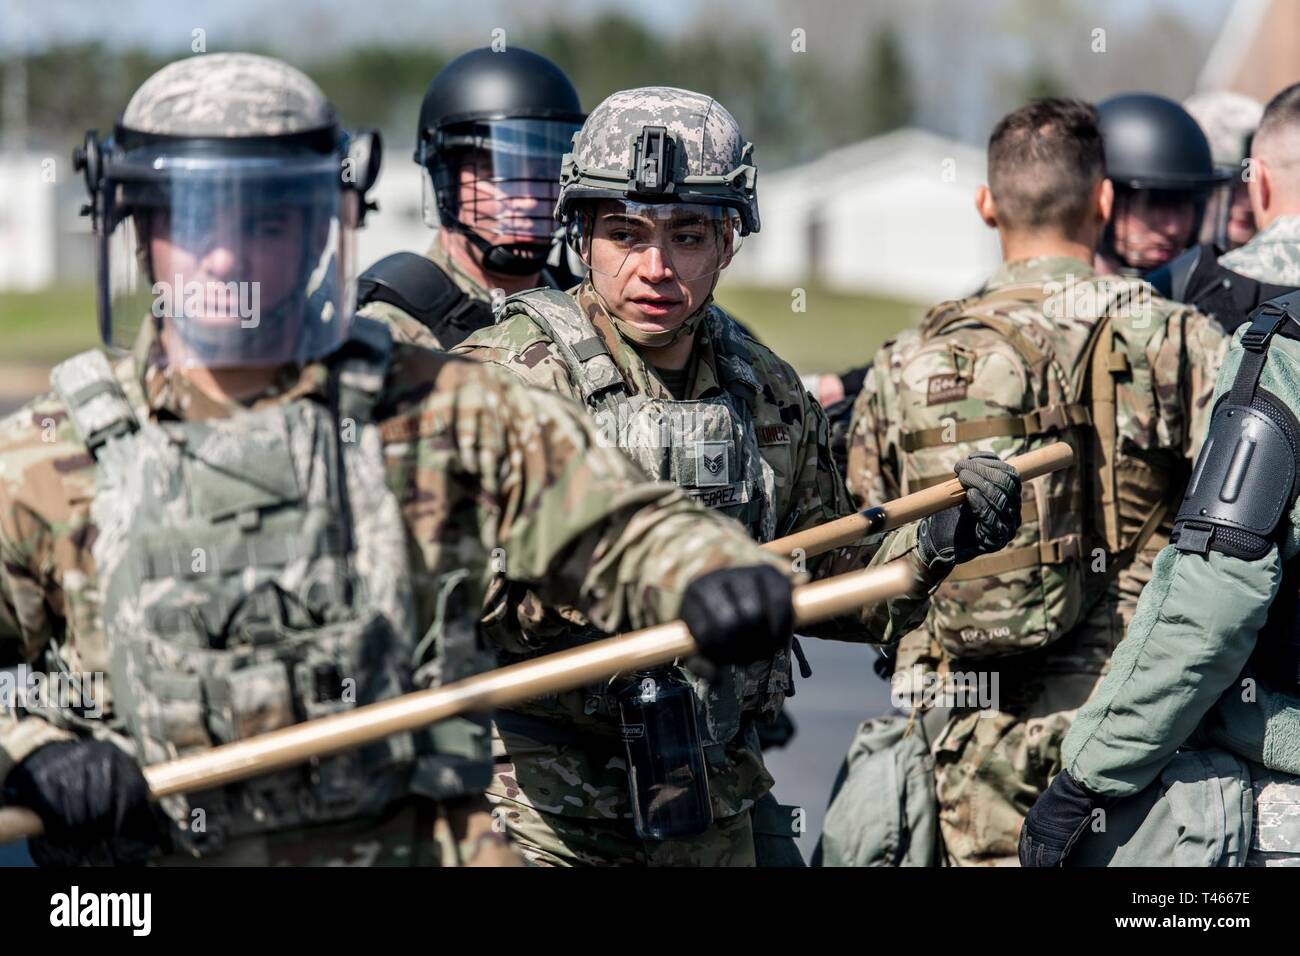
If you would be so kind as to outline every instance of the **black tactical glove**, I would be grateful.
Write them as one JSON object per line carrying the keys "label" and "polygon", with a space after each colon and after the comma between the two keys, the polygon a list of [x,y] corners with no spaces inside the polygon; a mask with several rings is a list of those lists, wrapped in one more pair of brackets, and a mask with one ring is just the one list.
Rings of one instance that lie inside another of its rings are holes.
{"label": "black tactical glove", "polygon": [[1059,867],[1087,828],[1094,810],[1103,805],[1103,800],[1092,794],[1075,781],[1066,770],[1061,770],[1031,809],[1024,822],[1019,840],[1019,859],[1022,867]]}
{"label": "black tactical glove", "polygon": [[5,780],[6,802],[33,810],[42,820],[46,834],[28,841],[34,862],[43,866],[67,866],[88,863],[116,865],[143,863],[168,842],[163,816],[150,799],[150,789],[137,762],[121,749],[107,741],[53,742],[37,749],[10,771]]}
{"label": "black tactical glove", "polygon": [[1021,482],[1016,469],[990,452],[977,452],[955,464],[955,472],[966,493],[966,502],[925,518],[919,527],[918,540],[923,560],[930,566],[940,563],[958,564],[1003,548],[1019,529],[1021,518]]}
{"label": "black tactical glove", "polygon": [[694,638],[704,659],[714,665],[742,664],[769,658],[789,645],[793,634],[792,586],[787,578],[775,568],[765,565],[716,570],[699,577],[689,585],[683,597],[680,614]]}

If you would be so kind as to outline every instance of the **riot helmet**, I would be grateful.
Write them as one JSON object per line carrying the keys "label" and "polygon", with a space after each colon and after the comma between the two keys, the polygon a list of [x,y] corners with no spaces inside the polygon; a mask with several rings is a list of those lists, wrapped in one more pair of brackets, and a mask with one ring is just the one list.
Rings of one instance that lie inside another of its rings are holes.
{"label": "riot helmet", "polygon": [[235,53],[194,56],[166,66],[141,85],[106,140],[91,131],[73,157],[90,191],[96,249],[98,314],[102,341],[113,350],[133,347],[143,322],[156,323],[169,362],[213,368],[262,367],[304,363],[327,355],[348,337],[355,294],[354,232],[366,213],[365,194],[377,176],[381,150],[376,133],[345,133],[317,85],[301,72],[271,57]]}
{"label": "riot helmet", "polygon": [[462,233],[480,254],[484,271],[505,275],[529,275],[543,268],[557,233],[553,211],[558,191],[561,159],[584,118],[575,88],[559,67],[541,55],[514,47],[497,52],[485,47],[462,55],[443,68],[431,81],[421,105],[415,160],[424,168],[424,213],[426,224]]}
{"label": "riot helmet", "polygon": [[1214,164],[1206,137],[1196,122],[1178,103],[1155,94],[1135,93],[1112,97],[1098,104],[1098,117],[1104,143],[1107,173],[1115,189],[1114,210],[1102,242],[1102,254],[1124,272],[1139,274],[1155,269],[1199,241],[1201,224],[1212,195],[1227,188],[1230,177]]}

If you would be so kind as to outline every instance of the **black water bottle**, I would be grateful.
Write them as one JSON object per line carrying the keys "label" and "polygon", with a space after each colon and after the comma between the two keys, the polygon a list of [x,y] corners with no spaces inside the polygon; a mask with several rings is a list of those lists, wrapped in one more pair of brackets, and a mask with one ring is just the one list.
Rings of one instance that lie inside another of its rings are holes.
{"label": "black water bottle", "polygon": [[713,819],[703,749],[697,725],[695,694],[691,685],[673,669],[661,669],[637,673],[618,695],[621,731],[627,754],[630,793],[636,831],[642,839],[667,840],[699,834],[710,826]]}

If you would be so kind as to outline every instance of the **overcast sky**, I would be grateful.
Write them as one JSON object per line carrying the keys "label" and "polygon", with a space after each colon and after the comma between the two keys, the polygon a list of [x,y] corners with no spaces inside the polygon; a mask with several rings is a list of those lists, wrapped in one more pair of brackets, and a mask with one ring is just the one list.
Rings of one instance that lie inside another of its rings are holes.
{"label": "overcast sky", "polygon": [[[52,43],[97,39],[119,46],[143,46],[165,50],[188,47],[192,29],[206,30],[209,49],[228,49],[254,41],[289,53],[366,42],[412,43],[425,36],[431,44],[441,46],[484,42],[494,27],[527,31],[528,25],[543,20],[587,17],[602,10],[617,9],[665,32],[679,32],[721,11],[733,19],[741,9],[740,23],[788,32],[788,21],[797,21],[801,5],[777,0],[747,0],[719,11],[715,0],[471,0],[223,0],[219,3],[187,0],[0,0],[0,44],[4,49],[42,47]],[[1229,11],[1232,0],[1089,0],[1085,5],[1113,22],[1140,17],[1156,7],[1175,11],[1203,29],[1217,25]],[[863,5],[886,11],[908,9],[904,0],[869,0]],[[991,23],[1006,0],[979,0],[973,6],[990,10]],[[972,0],[952,0],[970,11]],[[807,8],[817,8],[818,0],[808,0]]]}

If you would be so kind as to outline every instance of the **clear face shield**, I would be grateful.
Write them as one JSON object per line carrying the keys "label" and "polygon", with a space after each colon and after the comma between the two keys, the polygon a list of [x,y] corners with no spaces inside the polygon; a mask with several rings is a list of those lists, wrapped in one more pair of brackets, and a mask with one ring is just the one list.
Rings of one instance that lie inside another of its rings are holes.
{"label": "clear face shield", "polygon": [[1234,249],[1246,243],[1257,231],[1249,196],[1249,188],[1245,176],[1245,168],[1220,167],[1229,179],[1224,188],[1214,190],[1207,203],[1205,217],[1201,230],[1200,242],[1213,244],[1225,250]]}
{"label": "clear face shield", "polygon": [[359,216],[359,195],[340,186],[340,157],[332,154],[242,156],[163,154],[137,159],[128,154],[106,168],[97,213],[101,336],[108,347],[132,348],[145,321],[155,322],[171,364],[217,368],[262,367],[306,363],[329,354],[348,337],[355,294],[354,232]]}
{"label": "clear face shield", "polygon": [[1111,248],[1122,262],[1142,273],[1158,268],[1197,242],[1210,198],[1214,193],[1223,191],[1221,187],[1200,187],[1191,189],[1117,188],[1108,232]]}
{"label": "clear face shield", "polygon": [[664,203],[647,204],[616,200],[602,200],[577,211],[569,227],[568,242],[591,274],[614,278],[637,269],[652,282],[673,278],[684,283],[715,275],[727,266],[742,244],[741,217],[734,209],[719,205]]}
{"label": "clear face shield", "polygon": [[439,134],[432,148],[439,154],[450,154],[451,160],[432,165],[437,172],[430,174],[430,164],[425,161],[424,194],[424,216],[426,224],[435,228],[441,224],[440,212],[495,245],[551,245],[557,229],[553,214],[558,193],[561,162],[579,125],[568,121],[533,119],[509,119],[477,122]]}

